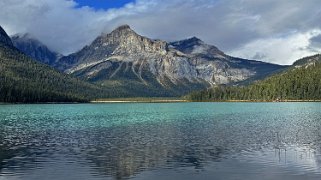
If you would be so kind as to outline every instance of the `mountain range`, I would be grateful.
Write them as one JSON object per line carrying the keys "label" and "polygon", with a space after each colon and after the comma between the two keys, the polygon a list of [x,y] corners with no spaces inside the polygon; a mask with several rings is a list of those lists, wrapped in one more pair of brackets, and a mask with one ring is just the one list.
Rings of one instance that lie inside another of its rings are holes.
{"label": "mountain range", "polygon": [[[11,40],[2,28],[0,30],[0,43],[4,48],[2,54],[9,54],[4,51],[11,51],[10,58],[2,57],[2,59],[9,59],[16,62],[19,59],[28,59],[27,65],[32,62],[37,64],[37,68],[44,69],[49,72],[47,79],[62,79],[66,78],[81,84],[81,87],[91,87],[84,93],[77,91],[71,91],[76,92],[77,96],[94,98],[119,97],[152,97],[181,96],[193,91],[211,88],[223,85],[230,86],[246,85],[284,71],[294,66],[285,66],[253,60],[249,60],[230,56],[226,54],[215,46],[207,44],[198,38],[194,37],[179,41],[173,42],[168,42],[161,40],[156,40],[145,37],[138,34],[127,25],[122,25],[111,32],[100,35],[90,44],[84,47],[80,50],[67,56],[63,56],[53,51],[38,40],[28,34],[11,36]],[[305,64],[305,60],[300,60],[294,65]],[[22,71],[17,69],[11,67],[11,71]],[[56,77],[50,77],[50,76],[55,71]],[[23,71],[33,71],[29,69],[24,68]],[[15,54],[20,58],[13,58]],[[2,69],[8,67],[2,66]],[[60,84],[55,87],[61,87]],[[68,88],[72,89],[72,85]],[[50,88],[46,90],[49,92]],[[64,90],[58,92],[65,92]]]}
{"label": "mountain range", "polygon": [[[195,37],[175,42],[168,42],[160,40],[155,40],[139,35],[126,24],[117,28],[110,33],[99,36],[89,45],[74,53],[60,58],[54,61],[47,57],[53,54],[52,58],[57,53],[48,53],[47,48],[40,43],[34,40],[22,37],[14,37],[14,45],[19,49],[35,59],[48,64],[62,72],[78,77],[86,81],[98,84],[107,88],[112,88],[117,92],[121,92],[127,96],[180,96],[189,92],[206,88],[222,84],[237,84],[260,79],[286,68],[283,66],[257,61],[249,60],[228,56],[216,47],[205,43],[201,40]],[[36,47],[43,47],[42,49]]]}

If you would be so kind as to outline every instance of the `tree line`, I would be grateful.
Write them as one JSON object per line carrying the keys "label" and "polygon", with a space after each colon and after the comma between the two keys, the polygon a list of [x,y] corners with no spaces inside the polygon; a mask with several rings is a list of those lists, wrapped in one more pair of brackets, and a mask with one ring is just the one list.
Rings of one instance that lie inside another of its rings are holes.
{"label": "tree line", "polygon": [[208,89],[191,93],[186,96],[187,99],[193,101],[224,101],[235,100],[258,101],[295,100],[321,100],[321,55],[313,56],[313,59],[317,58],[317,60],[309,62],[299,67],[292,66],[285,71],[267,78],[266,80],[258,81],[250,85],[246,86],[236,87],[238,86],[217,86],[213,88]]}
{"label": "tree line", "polygon": [[12,47],[0,46],[0,102],[20,102],[24,103],[29,102],[85,102],[99,94],[103,94],[103,91],[95,85],[84,82],[76,78],[66,75],[55,70],[46,65],[37,62],[13,48]]}

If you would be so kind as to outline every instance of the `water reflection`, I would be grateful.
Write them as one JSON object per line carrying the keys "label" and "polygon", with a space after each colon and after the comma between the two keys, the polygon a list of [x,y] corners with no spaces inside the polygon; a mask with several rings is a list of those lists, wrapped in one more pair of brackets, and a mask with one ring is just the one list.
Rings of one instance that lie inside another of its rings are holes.
{"label": "water reflection", "polygon": [[[280,113],[268,106],[268,112],[273,110],[274,114],[263,115],[244,110],[244,113],[227,112],[222,114],[207,112],[201,112],[196,116],[184,116],[185,112],[170,112],[166,119],[161,115],[152,115],[157,121],[151,121],[140,123],[121,123],[115,126],[102,126],[103,121],[111,121],[108,112],[95,117],[99,120],[94,127],[91,121],[81,127],[71,128],[55,117],[43,119],[33,122],[29,119],[17,119],[5,117],[1,122],[0,143],[0,174],[7,179],[42,179],[50,177],[54,179],[81,179],[125,179],[129,178],[166,179],[182,178],[187,179],[206,179],[215,177],[219,179],[234,179],[238,177],[245,179],[257,179],[257,174],[264,174],[271,179],[292,179],[305,177],[314,178],[320,175],[320,131],[321,124],[319,111],[310,111],[308,117],[306,113],[289,111]],[[68,117],[70,121],[82,121],[77,112],[73,117]],[[49,121],[52,126],[45,128]],[[41,127],[37,129],[33,124]]]}

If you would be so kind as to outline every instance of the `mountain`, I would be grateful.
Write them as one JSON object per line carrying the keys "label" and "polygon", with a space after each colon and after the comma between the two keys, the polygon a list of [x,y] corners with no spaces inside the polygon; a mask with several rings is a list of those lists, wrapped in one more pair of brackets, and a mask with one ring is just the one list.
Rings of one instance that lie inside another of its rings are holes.
{"label": "mountain", "polygon": [[11,40],[4,30],[0,26],[0,41],[1,39],[0,48],[0,102],[72,102],[76,101],[81,102],[94,98],[96,94],[103,95],[103,93],[100,88],[96,86],[59,72],[48,66],[41,63],[37,62],[19,51],[19,50],[12,46]]}
{"label": "mountain", "polygon": [[45,45],[39,41],[32,37],[28,34],[23,34],[25,35],[16,35],[12,36],[12,41],[14,46],[22,52],[34,59],[40,62],[50,65],[52,64],[58,59],[59,55],[59,54],[53,51],[52,51]]}
{"label": "mountain", "polygon": [[[234,57],[227,55],[216,47],[212,45],[208,45],[201,40],[196,37],[192,37],[192,38],[180,41],[170,43],[170,46],[190,56],[192,60],[196,59],[205,64],[207,68],[201,67],[196,68],[212,73],[208,74],[206,80],[211,80],[210,77],[213,77],[211,83],[212,85],[233,84],[231,85],[247,84],[256,80],[258,80],[268,76],[274,73],[278,72],[287,67],[253,60],[250,60]],[[214,66],[212,65],[214,60]]]}
{"label": "mountain", "polygon": [[320,60],[320,54],[315,54],[317,55],[302,58],[294,62],[292,66],[293,66],[297,68],[304,66],[306,67],[311,65],[315,65],[314,64],[319,62]]}
{"label": "mountain", "polygon": [[285,68],[282,66],[256,61],[252,61],[233,57],[226,55],[216,47],[206,44],[198,38],[193,38],[181,41],[169,43],[161,40],[153,40],[137,34],[127,25],[123,25],[108,34],[104,34],[98,37],[89,45],[77,52],[58,60],[54,66],[65,73],[72,74],[88,81],[98,83],[103,86],[127,93],[130,96],[179,96],[194,90],[204,89],[219,84],[229,84],[245,82],[247,80],[252,80],[259,79]]}
{"label": "mountain", "polygon": [[242,100],[256,100],[260,101],[287,100],[321,100],[321,54],[316,55],[304,58],[297,61],[290,67],[286,70],[280,73],[274,75],[250,85],[242,87],[217,87],[197,92],[192,93],[187,96],[188,99],[194,101],[207,101]]}
{"label": "mountain", "polygon": [[10,38],[7,34],[0,25],[0,45],[13,46],[12,42]]}
{"label": "mountain", "polygon": [[211,57],[213,58],[220,58],[225,57],[225,54],[216,47],[211,45],[206,44],[200,39],[196,37],[192,37],[192,38],[180,41],[170,43],[170,46],[186,54],[203,55],[213,56]]}

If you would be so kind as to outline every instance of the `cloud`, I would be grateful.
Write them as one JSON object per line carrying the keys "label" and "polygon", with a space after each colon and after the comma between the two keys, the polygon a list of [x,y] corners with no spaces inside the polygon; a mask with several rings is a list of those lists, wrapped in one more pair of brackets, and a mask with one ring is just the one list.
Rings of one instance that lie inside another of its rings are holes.
{"label": "cloud", "polygon": [[317,38],[321,27],[321,13],[320,8],[321,4],[320,0],[260,0],[235,0],[231,1],[221,0],[137,0],[118,9],[98,10],[88,7],[79,8],[73,0],[57,0],[53,1],[43,0],[0,0],[0,24],[11,34],[28,32],[56,51],[66,54],[76,51],[92,41],[103,32],[109,32],[117,26],[124,24],[128,24],[140,34],[153,38],[174,41],[193,36],[197,36],[206,42],[215,45],[229,54],[246,58],[253,58],[270,62],[288,64],[299,58],[320,52],[321,48]]}
{"label": "cloud", "polygon": [[22,33],[28,32],[55,50],[64,53],[68,53],[73,51],[88,43],[102,32],[103,28],[108,25],[108,16],[105,17],[106,12],[96,11],[87,7],[77,9],[75,8],[77,4],[73,1],[57,0],[53,1],[41,0],[28,0],[24,1],[16,0],[2,0],[0,3],[1,10],[0,11],[0,22],[8,32],[9,34]]}
{"label": "cloud", "polygon": [[316,48],[321,49],[321,35],[316,35],[318,36],[314,36],[314,37],[310,39],[311,47],[312,47]]}
{"label": "cloud", "polygon": [[288,35],[277,37],[261,39],[255,40],[247,44],[236,50],[232,53],[237,56],[244,57],[250,59],[264,59],[269,62],[281,64],[292,64],[294,59],[295,61],[299,57],[303,57],[308,56],[314,54],[320,53],[320,47],[315,46],[311,46],[311,40],[318,38],[321,34],[321,30],[317,29],[318,30],[311,30],[305,33],[293,33]]}

